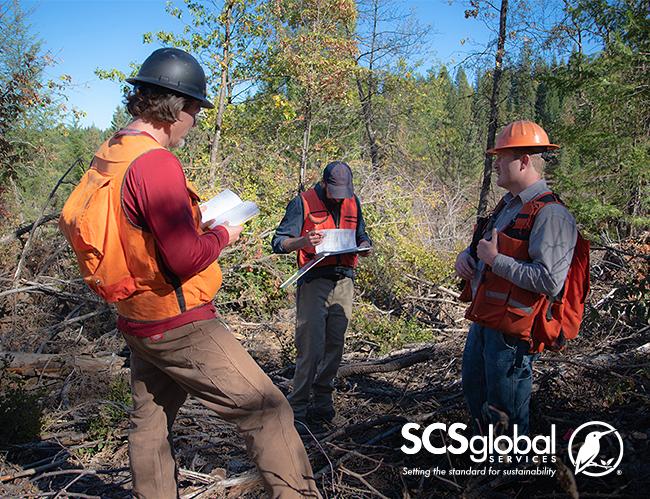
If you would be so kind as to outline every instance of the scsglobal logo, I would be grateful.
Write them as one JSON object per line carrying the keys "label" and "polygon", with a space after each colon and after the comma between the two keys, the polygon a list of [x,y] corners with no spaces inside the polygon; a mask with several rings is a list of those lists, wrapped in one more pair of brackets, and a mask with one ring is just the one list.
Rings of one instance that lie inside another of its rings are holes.
{"label": "scsglobal logo", "polygon": [[[556,458],[556,431],[555,424],[551,425],[551,435],[539,435],[532,438],[525,435],[518,435],[517,425],[513,425],[513,435],[496,435],[493,425],[489,424],[487,435],[476,435],[469,438],[459,432],[467,430],[467,425],[460,423],[454,423],[448,426],[444,423],[437,422],[427,426],[420,436],[413,432],[419,432],[421,425],[414,423],[407,423],[403,425],[401,433],[403,438],[411,444],[402,445],[401,451],[411,455],[420,452],[423,448],[433,454],[444,454],[448,452],[452,454],[463,454],[470,450],[472,462],[482,463],[487,460],[494,461],[494,455],[512,455],[517,462],[517,456],[528,456],[531,452],[538,458],[535,462],[539,462],[541,457],[546,462],[555,462]],[[444,432],[446,436],[442,441],[451,443],[438,447],[433,445],[431,441],[432,434],[436,431]]]}
{"label": "scsglobal logo", "polygon": [[599,477],[604,476],[614,471],[622,461],[624,449],[623,440],[620,434],[614,427],[607,423],[599,421],[592,421],[579,426],[572,434],[569,441],[569,457],[575,468],[575,475],[581,473],[593,477]]}

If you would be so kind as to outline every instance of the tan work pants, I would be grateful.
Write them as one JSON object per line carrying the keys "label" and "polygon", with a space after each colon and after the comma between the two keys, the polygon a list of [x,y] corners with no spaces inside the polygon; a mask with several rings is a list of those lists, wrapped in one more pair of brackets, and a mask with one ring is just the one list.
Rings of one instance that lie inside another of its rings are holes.
{"label": "tan work pants", "polygon": [[319,497],[308,458],[303,445],[293,425],[293,414],[284,396],[222,323],[217,319],[192,323],[166,332],[161,337],[141,338],[124,335],[131,350],[131,379],[134,408],[130,417],[129,447],[134,497],[144,499],[177,498],[176,466],[173,451],[171,428],[178,411],[189,393],[225,420],[235,423],[245,439],[249,454],[259,469],[267,492],[274,498]]}
{"label": "tan work pants", "polygon": [[297,352],[296,367],[293,382],[293,391],[288,397],[296,417],[305,418],[311,392],[313,391],[313,407],[319,411],[333,408],[332,394],[333,390],[333,381],[339,367],[344,348],[344,336],[351,318],[354,288],[353,279],[346,277],[336,281],[325,278],[317,278],[309,282],[302,283],[298,288],[296,298],[297,303],[295,339]]}

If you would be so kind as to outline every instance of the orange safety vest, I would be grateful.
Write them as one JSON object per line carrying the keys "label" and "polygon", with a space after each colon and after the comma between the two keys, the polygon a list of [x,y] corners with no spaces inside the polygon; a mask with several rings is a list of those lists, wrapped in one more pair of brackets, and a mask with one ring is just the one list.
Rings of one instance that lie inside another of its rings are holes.
{"label": "orange safety vest", "polygon": [[[492,272],[490,267],[486,267],[475,295],[465,315],[466,318],[481,325],[492,328],[530,343],[530,352],[540,352],[545,348],[558,351],[563,348],[567,339],[572,339],[577,336],[584,310],[584,305],[589,289],[589,243],[579,233],[567,277],[560,296],[550,299],[545,295],[521,288]],[[525,204],[512,222],[502,231],[498,233],[498,249],[500,253],[520,261],[529,262],[528,243],[536,216],[543,207],[551,203],[561,203],[560,198],[548,191]],[[471,283],[467,282],[464,297],[468,297],[467,290]]]}
{"label": "orange safety vest", "polygon": [[[92,290],[109,303],[115,302],[119,314],[129,320],[142,321],[156,321],[170,318],[211,301],[220,287],[222,280],[221,269],[216,261],[200,272],[183,281],[169,272],[158,260],[155,240],[152,234],[132,224],[126,215],[122,205],[122,186],[125,175],[134,160],[149,151],[163,148],[154,139],[145,134],[134,131],[113,137],[101,145],[94,157],[90,167],[66,201],[59,220],[59,227],[74,250],[84,281]],[[200,227],[201,215],[198,203],[198,196],[188,183],[187,188],[197,232],[203,232]]]}
{"label": "orange safety vest", "polygon": [[[358,209],[356,197],[343,199],[340,207],[339,224],[335,223],[333,216],[319,197],[315,188],[311,188],[301,194],[303,205],[303,223],[301,237],[313,230],[334,229],[351,229],[356,230],[358,222]],[[330,266],[341,266],[355,268],[358,262],[358,254],[343,254],[325,258],[315,267]],[[315,257],[315,250],[313,246],[300,249],[297,253],[298,265],[300,269]]]}

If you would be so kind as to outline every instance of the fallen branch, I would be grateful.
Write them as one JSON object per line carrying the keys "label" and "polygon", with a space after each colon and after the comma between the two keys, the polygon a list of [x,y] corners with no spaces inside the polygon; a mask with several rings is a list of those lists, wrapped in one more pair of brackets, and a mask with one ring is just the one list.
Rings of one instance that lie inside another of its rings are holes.
{"label": "fallen branch", "polygon": [[49,195],[48,198],[43,206],[39,217],[33,224],[29,232],[29,235],[24,246],[13,277],[14,283],[13,287],[17,287],[19,279],[23,269],[27,255],[29,254],[35,233],[38,226],[42,224],[46,217],[45,211],[52,201],[58,189],[62,184],[69,173],[77,166],[83,164],[81,158],[77,158],[72,164],[58,180]]}
{"label": "fallen branch", "polygon": [[381,493],[375,488],[366,480],[364,476],[349,469],[343,466],[340,466],[339,469],[344,473],[355,478],[363,484],[364,484],[369,491],[374,495],[383,499],[390,499]]}
{"label": "fallen branch", "polygon": [[627,256],[630,256],[634,258],[639,258],[647,260],[650,260],[650,255],[648,254],[639,253],[621,249],[610,245],[602,244],[597,244],[591,243],[591,250],[601,250],[612,251],[616,253],[623,254]]}
{"label": "fallen branch", "polygon": [[25,292],[32,293],[30,292],[49,294],[68,301],[79,302],[87,302],[99,304],[105,304],[102,300],[94,295],[88,293],[84,294],[76,294],[62,291],[46,284],[33,281],[21,280],[21,283],[25,285],[24,287],[11,289],[1,292],[0,293],[0,297],[1,297],[15,293]]}
{"label": "fallen branch", "polygon": [[441,292],[451,296],[456,299],[460,298],[460,293],[452,290],[443,286],[435,284],[435,283],[420,277],[410,274],[406,274],[406,277],[414,281],[429,287],[431,287]]}
{"label": "fallen branch", "polygon": [[544,363],[565,363],[596,370],[607,370],[621,365],[621,361],[630,359],[636,355],[644,356],[650,354],[650,342],[642,345],[632,350],[620,353],[606,354],[591,357],[582,355],[574,358],[567,358],[560,356],[543,357],[538,360]]}
{"label": "fallen branch", "polygon": [[[403,423],[402,421],[398,424],[393,426],[386,431],[372,438],[362,445],[370,446],[391,436],[401,430]],[[350,452],[345,454],[334,463],[333,468],[336,469],[343,463],[355,455]],[[317,481],[324,473],[325,473],[331,469],[329,464],[319,470],[314,476]]]}
{"label": "fallen branch", "polygon": [[93,357],[85,355],[45,354],[41,354],[18,352],[0,351],[0,358],[6,365],[5,369],[10,372],[26,376],[37,376],[43,374],[58,374],[65,370],[75,368],[84,371],[102,371],[107,370],[111,372],[119,370],[124,365],[124,359],[113,354],[108,356],[100,357]]}
{"label": "fallen branch", "polygon": [[4,235],[0,238],[0,244],[6,244],[10,242],[31,231],[34,226],[38,221],[40,226],[41,225],[50,221],[56,220],[60,217],[60,213],[56,212],[58,213],[53,213],[42,216],[39,220],[23,225],[17,228],[11,232]]}
{"label": "fallen branch", "polygon": [[434,346],[430,346],[396,356],[390,356],[386,358],[374,360],[374,361],[342,365],[337,372],[337,376],[341,378],[353,375],[376,373],[382,373],[394,371],[409,367],[415,364],[425,362],[433,358],[434,350]]}
{"label": "fallen branch", "polygon": [[206,485],[200,489],[187,494],[182,495],[180,499],[205,499],[220,496],[218,493],[231,488],[228,496],[239,497],[243,495],[244,491],[264,486],[261,477],[257,470],[252,470],[230,478],[222,478],[185,469],[179,469],[179,475],[202,482]]}
{"label": "fallen branch", "polygon": [[[76,317],[68,318],[61,322],[44,329],[42,334],[49,333],[48,337],[41,343],[35,353],[40,354],[48,342],[52,341],[56,335],[60,332],[68,325],[86,320],[87,319],[110,312],[111,308],[104,308]],[[81,304],[77,307],[80,308]]]}
{"label": "fallen branch", "polygon": [[109,469],[96,470],[90,469],[69,469],[50,472],[45,473],[33,479],[39,478],[37,479],[70,474],[79,475],[77,474],[86,475],[113,474],[121,473],[131,469],[128,467],[121,467],[123,468]]}
{"label": "fallen branch", "polygon": [[31,468],[18,472],[11,474],[4,475],[0,476],[0,482],[5,482],[38,474],[51,469],[59,466],[65,463],[68,457],[66,456],[65,458],[53,461],[53,462],[45,464],[41,466]]}

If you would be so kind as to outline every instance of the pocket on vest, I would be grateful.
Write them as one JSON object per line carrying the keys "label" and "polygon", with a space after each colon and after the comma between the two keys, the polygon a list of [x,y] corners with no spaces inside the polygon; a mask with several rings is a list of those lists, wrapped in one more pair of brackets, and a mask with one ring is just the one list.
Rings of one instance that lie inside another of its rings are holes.
{"label": "pocket on vest", "polygon": [[524,338],[528,336],[534,319],[543,300],[539,294],[520,288],[490,271],[486,271],[484,275],[484,281],[479,288],[479,293],[476,298],[477,307],[472,307],[472,316],[468,318],[507,334],[513,335]]}
{"label": "pocket on vest", "polygon": [[506,312],[503,318],[503,330],[516,334],[525,333],[527,336],[532,326],[533,322],[545,300],[537,293],[520,288],[513,285],[512,290],[506,304]]}

